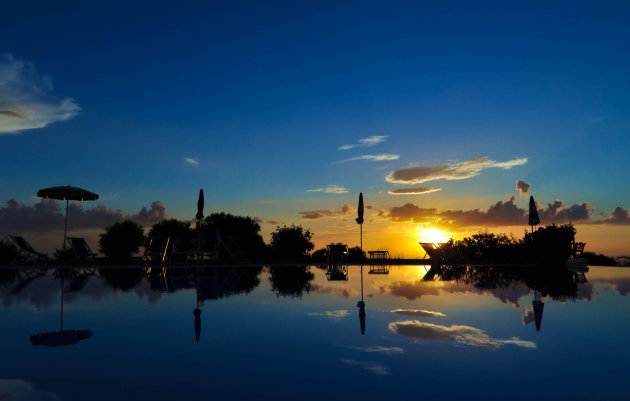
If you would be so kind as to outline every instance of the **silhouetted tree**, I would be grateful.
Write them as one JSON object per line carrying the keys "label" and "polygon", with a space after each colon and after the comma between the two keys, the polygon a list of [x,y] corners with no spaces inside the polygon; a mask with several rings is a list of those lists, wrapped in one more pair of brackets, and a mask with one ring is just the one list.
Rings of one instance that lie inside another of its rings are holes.
{"label": "silhouetted tree", "polygon": [[273,251],[274,256],[285,259],[298,260],[303,260],[314,247],[312,240],[313,235],[307,228],[306,230],[301,226],[292,225],[289,227],[285,226],[281,227],[278,226],[274,232],[270,235],[272,236],[270,245]]}
{"label": "silhouetted tree", "polygon": [[260,225],[252,218],[248,216],[237,216],[227,213],[212,213],[203,220],[204,224],[210,226],[218,228],[220,235],[227,235],[233,237],[237,244],[246,252],[251,256],[263,256],[266,252],[266,246],[260,233],[261,229]]}
{"label": "silhouetted tree", "polygon": [[289,296],[292,298],[301,297],[304,291],[309,292],[311,287],[310,283],[314,278],[314,274],[310,272],[310,268],[305,266],[273,266],[269,268],[270,276],[269,280],[270,280],[272,287],[272,291],[276,292],[276,296]]}
{"label": "silhouetted tree", "polygon": [[165,238],[169,237],[172,239],[180,239],[189,240],[194,238],[194,231],[190,226],[190,222],[183,221],[171,218],[160,221],[152,226],[147,236],[147,241],[151,238],[158,238],[156,237]]}
{"label": "silhouetted tree", "polygon": [[108,257],[115,258],[129,258],[132,254],[137,253],[140,247],[145,241],[145,237],[143,229],[140,225],[130,220],[116,223],[106,228],[105,233],[100,234],[99,239],[100,251]]}
{"label": "silhouetted tree", "polygon": [[325,248],[320,248],[312,253],[311,256],[311,261],[318,263],[323,263],[327,261],[327,249]]}
{"label": "silhouetted tree", "polygon": [[366,254],[364,250],[363,252],[359,246],[354,246],[356,247],[349,248],[348,251],[348,260],[351,262],[360,262],[364,260],[366,260]]}
{"label": "silhouetted tree", "polygon": [[586,259],[589,265],[611,266],[618,265],[615,259],[602,254],[598,254],[593,252],[583,252],[582,257]]}
{"label": "silhouetted tree", "polygon": [[13,243],[8,240],[2,239],[0,242],[0,265],[5,265],[10,263],[16,258],[18,254],[18,250]]}

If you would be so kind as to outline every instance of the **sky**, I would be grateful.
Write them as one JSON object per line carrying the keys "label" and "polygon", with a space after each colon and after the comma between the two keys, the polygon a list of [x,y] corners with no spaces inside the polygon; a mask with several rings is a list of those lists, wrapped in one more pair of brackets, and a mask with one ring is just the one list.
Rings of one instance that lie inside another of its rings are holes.
{"label": "sky", "polygon": [[537,201],[542,224],[574,222],[587,250],[618,256],[630,254],[630,196],[628,152],[630,148],[630,53],[630,2],[604,2],[356,2],[183,2],[159,1],[58,2],[23,1],[4,4],[0,19],[0,235],[19,234],[48,251],[61,244],[64,210],[61,202],[36,198],[38,188],[71,184],[100,194],[99,201],[73,204],[68,223],[72,234],[86,236],[97,249],[96,236],[112,223],[129,217],[147,227],[165,217],[193,220],[199,188],[205,191],[205,214],[220,211],[257,218],[265,240],[278,225],[299,224],[314,231],[317,248],[332,242],[359,243],[359,226],[354,222],[359,191],[365,196],[364,249],[387,249],[397,256],[416,257],[423,253],[416,242],[483,232],[503,232],[521,237],[526,227],[529,195]]}

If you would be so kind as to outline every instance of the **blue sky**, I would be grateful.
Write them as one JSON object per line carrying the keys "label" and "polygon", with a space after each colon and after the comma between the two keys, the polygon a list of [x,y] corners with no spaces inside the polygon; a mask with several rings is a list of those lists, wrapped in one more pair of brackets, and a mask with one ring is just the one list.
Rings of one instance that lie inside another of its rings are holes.
{"label": "blue sky", "polygon": [[[0,129],[0,208],[13,198],[22,204],[34,204],[38,188],[68,184],[84,187],[102,195],[98,204],[132,214],[158,200],[172,217],[193,218],[198,188],[206,190],[207,211],[223,210],[273,221],[332,225],[333,216],[317,222],[303,221],[297,212],[320,209],[339,210],[344,203],[355,207],[357,192],[364,191],[367,203],[387,212],[406,203],[443,210],[486,208],[513,195],[521,209],[528,203],[514,188],[517,178],[527,182],[542,207],[558,198],[568,206],[589,202],[590,221],[605,220],[616,207],[630,208],[628,179],[630,59],[629,4],[625,2],[531,2],[524,4],[452,2],[208,2],[20,2],[4,5],[0,21],[0,55],[4,72],[23,62],[19,91],[0,86],[0,109],[13,110],[18,92],[58,108],[66,100],[65,108],[44,115],[45,127],[7,132],[11,117],[5,114]],[[509,169],[487,168],[466,179],[430,181],[419,185],[443,190],[422,195],[388,195],[389,190],[401,187],[384,180],[390,172],[412,166],[445,166],[485,157],[498,163],[527,158],[527,162]],[[340,146],[375,136],[386,137],[373,146],[339,150]],[[398,155],[396,160],[336,162],[367,155]],[[306,191],[333,185],[348,189],[344,194]],[[46,97],[32,89],[45,88]]]}

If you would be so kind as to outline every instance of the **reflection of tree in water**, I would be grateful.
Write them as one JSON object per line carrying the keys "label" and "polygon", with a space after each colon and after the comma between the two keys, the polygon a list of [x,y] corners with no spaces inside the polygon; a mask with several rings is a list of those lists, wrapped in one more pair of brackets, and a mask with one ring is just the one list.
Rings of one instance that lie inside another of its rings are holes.
{"label": "reflection of tree in water", "polygon": [[477,288],[490,290],[501,288],[509,288],[521,283],[526,285],[531,290],[536,290],[541,292],[543,296],[550,296],[554,298],[576,298],[578,294],[578,283],[586,279],[578,274],[562,268],[521,267],[475,266],[464,267],[460,266],[433,266],[427,275],[438,277],[442,281],[454,281],[472,285]]}
{"label": "reflection of tree in water", "polygon": [[205,268],[197,270],[192,277],[192,288],[197,288],[198,300],[201,301],[208,299],[217,299],[231,296],[236,294],[249,293],[255,289],[260,283],[259,275],[262,271],[262,267],[232,267],[228,268]]}
{"label": "reflection of tree in water", "polygon": [[270,276],[270,281],[272,285],[272,289],[276,294],[276,296],[289,296],[293,298],[297,297],[301,297],[304,291],[310,292],[311,282],[314,278],[314,275],[307,266],[275,266],[269,268]]}
{"label": "reflection of tree in water", "polygon": [[9,269],[3,268],[1,269],[0,270],[0,287],[2,287],[7,286],[11,284],[15,281],[17,277],[17,272],[13,269]]}
{"label": "reflection of tree in water", "polygon": [[142,268],[104,268],[99,270],[99,276],[103,278],[104,282],[111,288],[124,291],[129,291],[137,287],[145,276],[145,270]]}

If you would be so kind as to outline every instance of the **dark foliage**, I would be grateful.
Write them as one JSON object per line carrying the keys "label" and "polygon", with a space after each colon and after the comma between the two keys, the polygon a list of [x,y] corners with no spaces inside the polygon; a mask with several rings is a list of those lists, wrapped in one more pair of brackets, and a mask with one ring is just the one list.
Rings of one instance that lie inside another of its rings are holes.
{"label": "dark foliage", "polygon": [[99,276],[103,278],[104,282],[110,287],[117,290],[129,291],[135,288],[145,276],[145,270],[140,268],[135,268],[131,269],[125,268],[104,268],[99,270]]}
{"label": "dark foliage", "polygon": [[276,231],[273,232],[270,245],[275,257],[290,260],[304,260],[308,255],[308,254],[314,247],[312,240],[313,235],[308,229],[304,230],[302,226],[291,225],[290,227],[285,226],[276,228]]}
{"label": "dark foliage", "polygon": [[165,238],[170,237],[173,241],[174,239],[191,240],[194,238],[194,230],[190,227],[190,223],[172,218],[160,221],[152,226],[147,236],[147,242],[145,246],[148,245],[148,240],[151,238]]}
{"label": "dark foliage", "polygon": [[72,248],[66,248],[64,249],[56,249],[53,253],[52,257],[55,262],[59,262],[70,261],[77,259]]}
{"label": "dark foliage", "polygon": [[0,242],[0,265],[6,265],[12,262],[18,255],[18,250],[15,246],[10,240],[2,239]]}
{"label": "dark foliage", "polygon": [[364,250],[363,252],[359,246],[356,246],[348,249],[348,261],[351,262],[355,263],[359,262],[367,260],[366,259],[366,254]]}
{"label": "dark foliage", "polygon": [[108,257],[120,259],[129,258],[132,254],[137,253],[140,247],[145,241],[145,237],[143,229],[140,225],[130,220],[116,223],[106,228],[105,233],[100,234],[99,239],[100,251]]}
{"label": "dark foliage", "polygon": [[602,254],[598,254],[591,252],[583,252],[582,257],[586,259],[589,265],[612,266],[618,264],[614,258],[606,256]]}
{"label": "dark foliage", "polygon": [[311,261],[317,263],[325,263],[327,260],[327,249],[325,248],[320,248],[312,253],[311,256]]}
{"label": "dark foliage", "polygon": [[310,292],[311,282],[314,278],[314,274],[310,271],[309,267],[303,266],[274,266],[269,268],[270,274],[270,280],[272,287],[272,291],[276,292],[276,296],[289,296],[292,298],[301,297],[304,291]]}
{"label": "dark foliage", "polygon": [[250,256],[261,257],[266,255],[266,246],[260,233],[261,229],[260,225],[252,218],[248,216],[236,216],[231,214],[221,213],[212,213],[203,220],[203,225],[213,227],[218,229],[220,235],[224,235],[231,236],[240,247]]}

